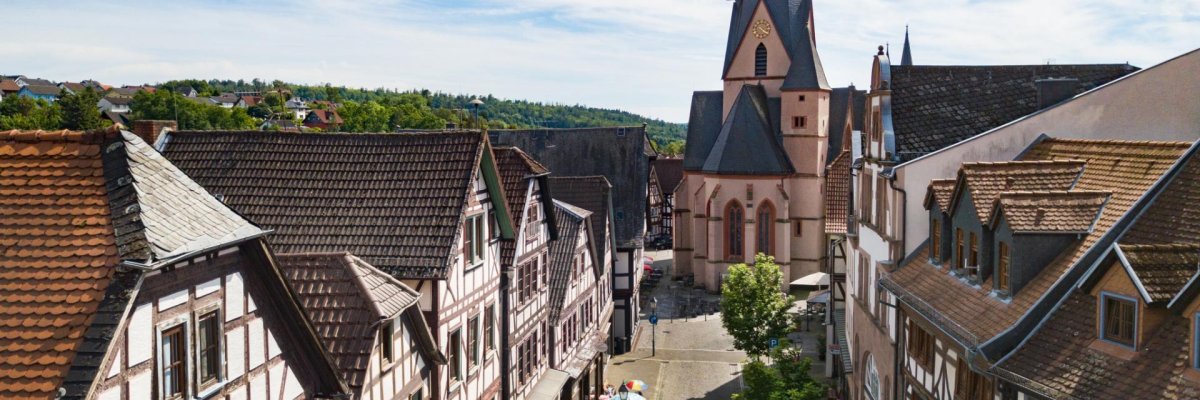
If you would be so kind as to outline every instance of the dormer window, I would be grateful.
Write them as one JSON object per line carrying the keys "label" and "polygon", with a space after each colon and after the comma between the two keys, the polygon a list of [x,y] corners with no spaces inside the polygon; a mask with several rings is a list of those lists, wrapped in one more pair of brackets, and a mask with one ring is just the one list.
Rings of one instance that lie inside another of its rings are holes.
{"label": "dormer window", "polygon": [[930,222],[931,231],[930,244],[930,258],[936,262],[940,262],[941,258],[940,256],[941,240],[941,222],[934,218]]}
{"label": "dormer window", "polygon": [[1135,299],[1109,293],[1103,293],[1100,298],[1102,307],[1101,338],[1131,348],[1135,347],[1135,342],[1137,303]]}
{"label": "dormer window", "polygon": [[1010,288],[1009,281],[1009,264],[1010,262],[1009,247],[1006,242],[1000,241],[997,250],[998,254],[996,275],[997,274],[995,281],[997,290],[1007,294]]}
{"label": "dormer window", "polygon": [[955,234],[955,259],[954,266],[955,270],[960,270],[964,268],[964,243],[963,232],[961,228],[957,228]]}
{"label": "dormer window", "polygon": [[766,76],[767,72],[767,50],[764,44],[760,43],[756,49],[755,56],[755,77],[762,77]]}

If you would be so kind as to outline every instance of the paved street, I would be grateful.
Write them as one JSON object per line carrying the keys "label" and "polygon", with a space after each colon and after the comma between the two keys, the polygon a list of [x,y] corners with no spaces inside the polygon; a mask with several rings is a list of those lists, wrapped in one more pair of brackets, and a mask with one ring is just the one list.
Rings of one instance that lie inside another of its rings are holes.
{"label": "paved street", "polygon": [[[692,300],[689,304],[715,304],[717,296],[682,288],[680,283],[664,278],[651,295],[659,300],[660,321],[655,335],[657,346],[653,356],[651,351],[652,333],[646,314],[642,316],[641,329],[634,351],[612,358],[609,365],[608,378],[613,385],[632,379],[645,380],[651,387],[644,393],[647,398],[662,400],[687,399],[728,399],[731,395],[740,391],[740,362],[746,359],[745,354],[733,349],[731,338],[720,325],[719,314],[713,313],[685,319],[680,314],[690,295]],[[666,269],[670,264],[670,251],[648,253],[655,261],[655,267]]]}

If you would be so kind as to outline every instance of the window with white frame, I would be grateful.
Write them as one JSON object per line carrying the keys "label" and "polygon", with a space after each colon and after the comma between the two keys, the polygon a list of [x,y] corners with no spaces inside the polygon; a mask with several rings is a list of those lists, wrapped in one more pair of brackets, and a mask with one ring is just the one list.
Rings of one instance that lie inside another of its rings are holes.
{"label": "window with white frame", "polygon": [[873,400],[877,400],[881,399],[880,394],[880,380],[873,356],[874,355],[868,355],[865,368],[866,372],[864,381],[864,391],[869,399]]}
{"label": "window with white frame", "polygon": [[461,329],[453,331],[450,335],[449,350],[449,362],[448,366],[450,375],[450,383],[454,384],[461,381],[463,373],[462,369],[463,365],[462,338]]}
{"label": "window with white frame", "polygon": [[469,369],[473,369],[477,367],[481,360],[480,343],[480,336],[479,316],[470,317],[468,324],[468,363]]}
{"label": "window with white frame", "polygon": [[468,217],[464,224],[464,260],[468,266],[473,266],[482,263],[484,258],[485,236],[485,225],[483,215],[482,214]]}

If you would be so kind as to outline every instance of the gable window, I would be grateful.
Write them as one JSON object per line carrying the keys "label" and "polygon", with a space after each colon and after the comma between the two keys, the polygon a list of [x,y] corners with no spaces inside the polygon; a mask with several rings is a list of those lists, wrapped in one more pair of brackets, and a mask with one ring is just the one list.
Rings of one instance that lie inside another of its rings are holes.
{"label": "gable window", "polygon": [[472,369],[476,367],[480,362],[479,333],[479,320],[478,315],[469,319],[468,326],[468,366]]}
{"label": "gable window", "polygon": [[957,228],[955,234],[955,259],[954,266],[956,270],[961,270],[963,267],[964,257],[964,253],[963,232],[961,228]]}
{"label": "gable window", "polygon": [[448,363],[451,385],[462,380],[463,355],[462,352],[462,339],[461,328],[451,332],[449,346],[449,365]]}
{"label": "gable window", "polygon": [[384,365],[390,364],[395,360],[394,349],[394,327],[392,321],[387,321],[381,324],[379,338],[380,336],[381,354]]}
{"label": "gable window", "polygon": [[757,244],[756,248],[756,252],[772,255],[774,246],[774,229],[772,229],[775,216],[773,206],[768,202],[764,201],[759,207],[757,211],[756,240]]}
{"label": "gable window", "polygon": [[219,379],[221,362],[219,340],[221,336],[220,325],[217,312],[213,311],[203,315],[198,320],[198,350],[199,378],[202,387]]}
{"label": "gable window", "polygon": [[161,350],[162,386],[161,397],[167,399],[184,397],[187,385],[187,369],[185,333],[185,324],[180,324],[162,331],[160,339]]}
{"label": "gable window", "polygon": [[482,263],[484,256],[485,234],[485,226],[482,214],[467,218],[464,224],[464,258],[468,267],[477,265]]}
{"label": "gable window", "polygon": [[1102,306],[1103,326],[1102,337],[1107,340],[1130,347],[1134,347],[1135,343],[1136,317],[1136,301],[1130,298],[1105,293],[1101,295]]}
{"label": "gable window", "polygon": [[731,201],[726,208],[725,216],[726,240],[726,259],[732,259],[735,257],[740,257],[744,255],[744,231],[745,227],[744,220],[744,211],[741,205],[736,201]]}
{"label": "gable window", "polygon": [[483,339],[485,352],[494,350],[495,346],[494,335],[495,337],[495,324],[494,305],[490,305],[485,309],[484,322],[484,337]]}
{"label": "gable window", "polygon": [[531,203],[526,206],[528,210],[527,215],[526,231],[525,234],[526,238],[526,242],[536,241],[539,235],[541,226],[540,219],[539,208],[536,203]]}
{"label": "gable window", "polygon": [[755,77],[762,77],[766,76],[767,72],[767,50],[764,44],[760,43],[756,48],[755,57]]}
{"label": "gable window", "polygon": [[995,281],[996,281],[997,290],[1005,292],[1009,292],[1009,273],[1010,253],[1008,244],[1004,241],[999,242],[998,251],[997,274]]}
{"label": "gable window", "polygon": [[941,233],[941,223],[936,219],[931,219],[930,224],[931,231],[930,240],[930,259],[937,263],[941,261],[940,253]]}
{"label": "gable window", "polygon": [[994,398],[993,388],[991,383],[987,377],[972,371],[962,358],[959,357],[956,370],[956,376],[955,399],[972,400],[990,400]]}
{"label": "gable window", "polygon": [[499,237],[498,221],[495,211],[489,210],[488,215],[488,230],[490,234],[490,239],[498,239]]}

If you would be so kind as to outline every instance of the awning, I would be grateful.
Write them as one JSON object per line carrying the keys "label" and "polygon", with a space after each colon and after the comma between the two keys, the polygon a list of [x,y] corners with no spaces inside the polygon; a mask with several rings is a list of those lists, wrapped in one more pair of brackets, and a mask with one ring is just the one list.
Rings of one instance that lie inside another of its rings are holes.
{"label": "awning", "polygon": [[570,376],[567,372],[554,369],[547,369],[536,386],[532,390],[528,399],[533,400],[555,400],[560,399],[564,387]]}
{"label": "awning", "polygon": [[806,300],[807,304],[821,304],[823,305],[827,303],[829,298],[829,289],[817,291],[811,293]]}
{"label": "awning", "polygon": [[790,283],[790,285],[797,286],[829,286],[829,274],[822,272],[816,272],[800,278]]}

